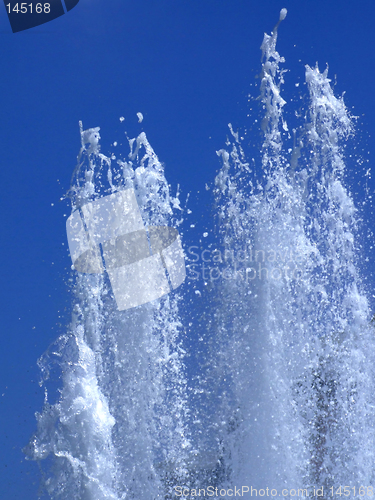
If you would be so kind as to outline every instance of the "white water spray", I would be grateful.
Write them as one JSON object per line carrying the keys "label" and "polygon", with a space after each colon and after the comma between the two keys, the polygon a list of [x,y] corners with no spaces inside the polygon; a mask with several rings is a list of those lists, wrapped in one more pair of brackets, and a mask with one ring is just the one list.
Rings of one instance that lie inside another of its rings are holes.
{"label": "white water spray", "polygon": [[[78,274],[76,278],[73,318],[69,333],[61,338],[39,362],[46,380],[56,359],[60,368],[63,387],[59,400],[54,404],[49,403],[47,393],[43,412],[38,415],[38,432],[31,441],[29,452],[36,459],[53,458],[53,464],[45,479],[45,487],[52,498],[99,500],[132,498],[148,500],[164,496],[169,474],[176,480],[183,480],[186,475],[185,457],[190,445],[185,423],[187,410],[186,405],[185,380],[182,362],[183,354],[179,340],[180,325],[177,294],[122,312],[118,311],[107,279],[103,275]],[[144,133],[129,141],[131,150],[128,161],[118,161],[114,166],[112,160],[99,152],[99,128],[84,131],[81,126],[82,146],[70,193],[73,210],[105,194],[129,187],[135,190],[144,222],[148,225],[166,225],[171,218],[173,206],[178,207],[178,200],[171,197],[161,166]]]}
{"label": "white water spray", "polygon": [[220,150],[223,166],[216,179],[216,191],[223,245],[239,252],[252,247],[251,259],[242,264],[242,277],[225,282],[221,295],[226,311],[219,308],[217,313],[221,344],[226,346],[219,370],[230,380],[235,403],[231,408],[222,408],[222,421],[236,421],[231,433],[223,430],[228,466],[232,472],[231,481],[235,484],[250,484],[257,488],[274,487],[279,496],[282,488],[308,488],[310,496],[313,487],[324,486],[324,498],[329,497],[331,488],[344,483],[352,487],[373,484],[374,408],[374,329],[369,323],[370,313],[356,268],[355,247],[356,210],[344,184],[343,143],[353,132],[352,120],[342,99],[334,96],[326,73],[306,66],[306,79],[310,95],[309,113],[299,141],[290,156],[284,152],[282,136],[288,137],[288,126],[283,116],[284,100],[281,96],[283,73],[279,65],[285,61],[276,51],[277,29],[272,36],[265,35],[262,47],[263,56],[261,92],[264,114],[262,125],[264,136],[262,155],[263,179],[256,187],[237,136],[233,134],[232,151]]}
{"label": "white water spray", "polygon": [[[293,498],[280,492],[285,488],[307,488],[310,496],[314,487],[324,487],[324,498],[331,498],[331,487],[346,485],[357,488],[374,484],[375,361],[374,328],[357,267],[355,242],[357,213],[345,183],[344,143],[353,133],[353,121],[341,97],[335,97],[326,71],[306,66],[306,79],[310,102],[292,150],[288,152],[289,128],[283,111],[288,105],[281,95],[285,62],[276,49],[278,26],[287,15],[284,8],[271,36],[263,36],[260,93],[262,112],[261,177],[256,175],[238,133],[230,126],[232,146],[218,152],[223,165],[215,180],[215,205],[218,216],[218,248],[226,249],[232,260],[232,275],[211,286],[207,306],[195,324],[207,341],[202,366],[194,366],[196,385],[189,393],[184,359],[185,349],[180,333],[196,312],[192,309],[183,318],[178,308],[182,298],[176,293],[126,312],[117,311],[105,276],[76,275],[73,317],[69,332],[58,340],[40,362],[45,382],[57,366],[61,371],[62,390],[56,402],[50,402],[47,392],[44,409],[38,416],[38,430],[29,445],[28,455],[37,460],[51,462],[44,477],[45,489],[52,498],[88,500],[174,498],[177,484],[192,488],[251,486],[259,490],[274,489],[276,498]],[[81,130],[82,146],[70,193],[73,211],[102,196],[121,189],[134,188],[145,225],[168,225],[179,200],[170,196],[163,169],[144,133],[129,141],[131,151],[128,159],[115,162],[99,152],[99,129]],[[234,259],[242,253],[246,258]]]}

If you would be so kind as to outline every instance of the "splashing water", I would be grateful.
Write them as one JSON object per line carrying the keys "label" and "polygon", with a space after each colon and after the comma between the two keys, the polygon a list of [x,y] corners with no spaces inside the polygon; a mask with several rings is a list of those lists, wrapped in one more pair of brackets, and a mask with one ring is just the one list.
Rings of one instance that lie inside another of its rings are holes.
{"label": "splashing water", "polygon": [[355,265],[355,246],[356,210],[344,184],[343,142],[353,133],[352,120],[342,99],[334,96],[327,73],[306,65],[306,79],[310,96],[310,104],[299,142],[288,157],[283,151],[282,132],[289,133],[283,114],[284,101],[280,94],[284,76],[279,64],[285,61],[276,51],[277,29],[272,36],[265,35],[262,46],[263,60],[260,90],[264,113],[262,128],[264,135],[262,154],[263,180],[255,186],[237,134],[233,134],[232,151],[219,150],[224,165],[216,178],[216,195],[220,213],[220,228],[224,246],[238,252],[250,247],[240,280],[227,281],[222,292],[226,307],[218,310],[218,327],[222,344],[232,346],[224,349],[220,368],[230,380],[236,404],[229,410],[223,407],[223,421],[231,419],[236,423],[227,441],[227,459],[234,484],[250,484],[257,488],[274,487],[280,495],[281,488],[324,487],[324,497],[331,495],[330,487],[342,484],[356,486],[373,484],[374,408],[374,328],[369,325],[370,311]]}
{"label": "splashing water", "polygon": [[[34,459],[40,460],[48,456],[54,456],[51,473],[45,479],[45,488],[53,498],[85,499],[89,500],[134,498],[143,499],[160,498],[171,470],[175,479],[183,479],[186,473],[184,462],[185,452],[190,446],[185,423],[186,411],[185,379],[182,363],[183,353],[179,339],[180,325],[177,294],[124,312],[117,311],[108,280],[102,275],[79,274],[76,278],[73,317],[69,333],[61,337],[39,362],[46,380],[56,361],[61,369],[63,386],[59,400],[54,404],[49,403],[47,393],[43,412],[38,415],[38,432],[29,445]],[[99,151],[99,128],[83,131],[81,126],[82,145],[70,193],[73,210],[103,195],[126,188],[133,188],[146,225],[166,225],[172,216],[172,206],[178,207],[178,200],[171,197],[161,166],[144,133],[129,142],[131,150],[128,161],[118,161],[116,165]]]}
{"label": "splashing water", "polygon": [[[274,498],[292,498],[281,490],[306,488],[310,497],[313,488],[323,488],[323,498],[331,498],[331,486],[370,487],[374,484],[375,360],[374,330],[358,270],[355,238],[358,216],[345,184],[344,144],[353,133],[353,121],[341,97],[334,96],[327,72],[305,66],[310,103],[292,149],[282,143],[291,137],[284,114],[285,101],[281,96],[285,60],[276,52],[277,28],[286,15],[284,8],[271,36],[263,36],[260,99],[263,111],[261,158],[262,175],[258,175],[245,153],[240,138],[230,125],[231,139],[218,154],[223,164],[215,179],[215,205],[217,213],[218,245],[232,265],[230,275],[216,282],[208,295],[206,311],[198,323],[206,340],[205,362],[193,368],[198,382],[193,391],[188,389],[183,326],[196,312],[181,313],[181,296],[176,291],[158,300],[127,311],[118,312],[106,276],[77,274],[74,291],[73,314],[69,332],[58,340],[39,361],[45,384],[53,371],[61,370],[62,388],[56,402],[51,402],[47,389],[43,411],[37,415],[38,429],[26,451],[30,458],[47,463],[43,486],[51,498],[90,500],[175,498],[177,484],[190,488],[250,486],[257,489],[274,489]],[[70,192],[72,211],[95,199],[121,189],[134,188],[145,225],[181,225],[172,213],[180,209],[178,198],[171,197],[162,166],[143,133],[129,141],[129,159],[115,162],[99,152],[99,128],[84,131],[81,125],[82,145]]]}

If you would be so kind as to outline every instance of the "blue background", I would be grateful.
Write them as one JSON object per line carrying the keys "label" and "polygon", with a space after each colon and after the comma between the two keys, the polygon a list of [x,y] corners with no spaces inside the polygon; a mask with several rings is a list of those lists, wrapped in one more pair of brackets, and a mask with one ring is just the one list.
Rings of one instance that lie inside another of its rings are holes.
{"label": "blue background", "polygon": [[[0,5],[0,87],[1,285],[0,442],[0,497],[11,500],[37,498],[39,476],[37,464],[24,460],[21,448],[26,445],[36,426],[34,413],[42,408],[43,392],[39,387],[36,360],[66,327],[70,314],[69,276],[71,262],[67,251],[65,221],[71,210],[67,201],[59,201],[68,189],[80,144],[78,121],[82,120],[85,128],[101,126],[102,153],[114,150],[113,141],[125,142],[124,130],[132,137],[144,130],[165,168],[166,175],[174,191],[180,183],[183,202],[188,192],[204,192],[205,183],[211,184],[220,163],[215,151],[224,146],[229,121],[236,128],[249,126],[255,117],[247,118],[248,94],[258,95],[256,75],[260,72],[260,45],[265,31],[270,33],[282,7],[288,8],[288,16],[279,29],[278,51],[286,58],[286,100],[296,89],[295,84],[304,80],[304,64],[314,65],[317,60],[322,71],[328,61],[332,80],[337,75],[336,94],[346,91],[345,102],[359,118],[356,143],[365,163],[358,172],[350,172],[350,183],[357,205],[363,202],[363,192],[355,186],[364,179],[364,171],[373,164],[375,149],[371,138],[375,135],[374,83],[375,5],[373,1],[348,1],[204,0],[80,0],[79,4],[67,14],[49,23],[21,33],[12,34],[5,8]],[[206,201],[203,193],[187,223],[196,223],[197,236],[203,232]],[[370,273],[372,268],[371,240],[367,240],[365,255],[370,261],[364,273]],[[253,126],[254,141],[260,142],[259,132]],[[144,122],[138,125],[137,112],[143,112]]]}

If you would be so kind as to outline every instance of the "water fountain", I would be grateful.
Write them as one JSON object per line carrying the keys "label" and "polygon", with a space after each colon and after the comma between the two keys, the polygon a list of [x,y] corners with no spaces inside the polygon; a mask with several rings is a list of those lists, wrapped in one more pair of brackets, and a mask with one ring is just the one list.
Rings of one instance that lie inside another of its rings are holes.
{"label": "water fountain", "polygon": [[[305,489],[311,497],[314,488],[321,488],[322,498],[331,498],[339,485],[351,488],[370,487],[374,484],[374,330],[357,266],[355,244],[357,213],[345,183],[344,145],[353,133],[353,120],[342,99],[334,95],[327,72],[305,66],[310,103],[298,130],[290,131],[284,113],[285,101],[281,95],[285,62],[276,49],[278,26],[287,14],[284,8],[271,36],[264,35],[260,95],[263,140],[259,167],[244,151],[243,140],[231,125],[226,148],[217,152],[223,164],[214,181],[217,232],[216,249],[220,249],[222,272],[218,280],[211,273],[201,299],[206,304],[198,321],[194,304],[183,307],[185,297],[179,289],[161,298],[125,311],[118,311],[107,275],[75,274],[72,321],[68,332],[57,340],[39,362],[45,384],[56,369],[60,373],[61,389],[54,402],[47,391],[43,410],[37,414],[38,428],[26,451],[30,457],[42,463],[44,491],[52,498],[88,500],[177,498],[185,487],[193,499],[199,488],[229,488],[248,486],[275,498],[293,498],[293,490]],[[69,195],[73,212],[102,197],[126,189],[134,189],[145,226],[179,226],[183,223],[179,198],[171,196],[162,166],[143,132],[129,141],[130,153],[126,160],[116,160],[99,152],[99,129],[81,129],[81,148]],[[184,336],[188,323],[205,337],[205,359],[189,367]]]}

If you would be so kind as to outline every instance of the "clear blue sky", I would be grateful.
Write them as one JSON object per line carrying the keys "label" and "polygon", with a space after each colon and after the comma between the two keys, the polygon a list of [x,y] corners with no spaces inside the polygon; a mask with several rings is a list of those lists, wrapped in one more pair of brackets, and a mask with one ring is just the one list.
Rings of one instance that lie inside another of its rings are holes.
{"label": "clear blue sky", "polygon": [[[0,497],[9,500],[36,499],[39,480],[37,465],[24,461],[21,450],[35,429],[34,413],[42,408],[43,394],[38,385],[37,359],[65,328],[69,318],[70,297],[67,285],[71,264],[67,250],[64,214],[69,214],[68,202],[59,200],[68,188],[80,145],[78,121],[82,120],[85,128],[101,126],[102,152],[107,153],[114,141],[124,142],[124,130],[132,137],[144,130],[165,168],[166,175],[174,190],[180,183],[183,200],[188,192],[204,191],[205,183],[211,184],[220,165],[215,151],[224,146],[229,121],[236,128],[248,126],[247,94],[257,95],[255,75],[260,71],[260,45],[265,31],[269,33],[278,19],[280,9],[286,6],[289,15],[279,28],[278,50],[286,59],[286,96],[293,94],[295,84],[304,80],[304,64],[314,65],[317,60],[322,70],[327,62],[332,80],[337,76],[336,93],[346,91],[345,102],[359,118],[357,143],[369,167],[374,166],[375,108],[374,30],[375,6],[374,1],[324,0],[305,1],[247,0],[80,0],[79,4],[67,14],[45,25],[17,34],[11,32],[5,8],[0,5],[0,126],[1,162],[0,175],[1,197],[1,292],[2,342],[0,372]],[[203,201],[190,219],[203,227],[201,217],[207,209]],[[354,184],[363,178],[363,170],[350,176],[353,192],[357,191]],[[143,112],[144,122],[137,124],[137,112]],[[373,255],[368,247],[367,254],[371,271]],[[291,102],[288,109],[294,111],[298,105]],[[362,202],[360,190],[355,202]]]}

